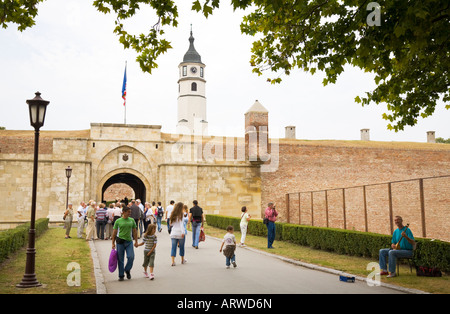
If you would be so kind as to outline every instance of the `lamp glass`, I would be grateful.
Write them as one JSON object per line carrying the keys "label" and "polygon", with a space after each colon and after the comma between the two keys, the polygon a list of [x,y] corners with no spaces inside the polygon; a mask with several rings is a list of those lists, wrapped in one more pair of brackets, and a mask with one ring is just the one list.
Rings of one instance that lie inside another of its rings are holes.
{"label": "lamp glass", "polygon": [[33,124],[33,127],[36,123],[37,122],[38,106],[37,104],[31,104],[29,105],[30,115],[30,120],[32,126]]}

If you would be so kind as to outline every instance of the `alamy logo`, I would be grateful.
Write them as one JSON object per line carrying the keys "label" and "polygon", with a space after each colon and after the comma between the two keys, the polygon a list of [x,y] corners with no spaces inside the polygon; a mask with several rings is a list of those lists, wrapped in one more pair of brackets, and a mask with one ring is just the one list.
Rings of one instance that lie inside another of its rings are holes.
{"label": "alamy logo", "polygon": [[366,10],[369,11],[373,11],[369,13],[366,19],[368,26],[381,26],[381,6],[376,2],[371,2],[367,5]]}

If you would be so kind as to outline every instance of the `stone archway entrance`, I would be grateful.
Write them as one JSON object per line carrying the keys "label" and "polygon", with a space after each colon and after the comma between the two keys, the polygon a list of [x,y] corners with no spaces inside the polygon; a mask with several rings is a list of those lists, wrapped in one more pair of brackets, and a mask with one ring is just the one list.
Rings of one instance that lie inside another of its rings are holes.
{"label": "stone archway entrance", "polygon": [[[128,185],[134,192],[134,199],[140,199],[142,203],[145,203],[147,195],[147,190],[145,185],[140,178],[133,174],[129,173],[119,173],[112,176],[103,184],[101,194],[102,202],[109,201],[104,199],[105,192],[112,184],[120,183]],[[120,201],[126,195],[118,195]],[[131,195],[126,197],[131,198]]]}

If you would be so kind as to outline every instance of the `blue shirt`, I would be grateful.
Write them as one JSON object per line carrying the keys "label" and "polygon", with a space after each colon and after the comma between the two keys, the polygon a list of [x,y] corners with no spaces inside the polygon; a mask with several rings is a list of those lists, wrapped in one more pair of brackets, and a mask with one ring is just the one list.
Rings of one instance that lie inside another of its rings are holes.
{"label": "blue shirt", "polygon": [[[392,239],[392,243],[395,244],[400,240],[402,232],[405,231],[407,237],[414,241],[414,238],[410,228],[407,228],[407,230],[405,225],[402,229],[397,228],[394,232],[393,235]],[[413,246],[408,242],[406,238],[402,238],[401,242],[400,243],[400,249],[407,250],[413,250]],[[405,230],[406,228],[406,232]]]}

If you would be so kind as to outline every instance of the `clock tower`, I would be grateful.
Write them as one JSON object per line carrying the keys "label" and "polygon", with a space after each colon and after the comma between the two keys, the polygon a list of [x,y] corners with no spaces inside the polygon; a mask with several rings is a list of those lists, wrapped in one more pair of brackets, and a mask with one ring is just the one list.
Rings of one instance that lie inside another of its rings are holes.
{"label": "clock tower", "polygon": [[184,56],[183,60],[179,65],[178,96],[177,133],[182,134],[203,135],[207,135],[208,129],[208,124],[206,114],[206,104],[205,87],[206,83],[205,76],[205,64],[202,63],[200,56],[194,47],[194,38],[191,30],[189,39],[190,45],[188,50]]}

